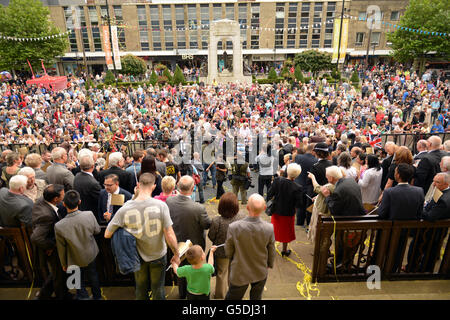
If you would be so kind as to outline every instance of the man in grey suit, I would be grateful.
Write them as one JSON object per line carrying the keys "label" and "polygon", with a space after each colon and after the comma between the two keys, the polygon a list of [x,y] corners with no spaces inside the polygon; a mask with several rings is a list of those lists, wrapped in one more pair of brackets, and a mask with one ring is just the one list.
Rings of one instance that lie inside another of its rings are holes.
{"label": "man in grey suit", "polygon": [[[165,201],[169,208],[171,218],[173,222],[173,227],[176,237],[179,242],[185,242],[189,240],[195,245],[199,245],[205,250],[205,230],[209,228],[211,224],[211,220],[206,211],[203,205],[197,203],[192,200],[191,196],[194,190],[194,181],[192,177],[188,176],[182,176],[178,184],[179,194],[174,197],[170,197]],[[186,282],[185,278],[179,278],[178,282],[180,299],[186,299]]]}
{"label": "man in grey suit", "polygon": [[266,204],[264,198],[258,194],[252,194],[248,200],[247,209],[249,214],[246,218],[234,222],[229,225],[225,247],[225,252],[230,261],[229,290],[225,298],[227,300],[241,300],[250,284],[251,285],[250,296],[250,300],[261,300],[262,294],[267,278],[268,272],[268,268],[273,268],[275,256],[274,237],[273,225],[262,220],[260,216],[266,209]]}
{"label": "man in grey suit", "polygon": [[65,192],[73,189],[74,176],[71,171],[67,169],[65,164],[67,160],[68,156],[67,157],[67,152],[64,148],[58,147],[53,149],[51,154],[52,156],[53,164],[48,167],[46,173],[47,176],[46,179],[47,184],[60,184],[64,186]]}
{"label": "man in grey suit", "polygon": [[20,227],[23,222],[27,227],[31,227],[32,223],[32,215],[33,201],[24,194],[27,184],[27,177],[22,175],[14,175],[9,182],[9,189],[5,188],[0,189],[0,227]]}
{"label": "man in grey suit", "polygon": [[77,290],[76,299],[89,299],[85,286],[86,278],[90,279],[93,297],[96,301],[101,299],[101,291],[98,277],[96,269],[95,259],[99,251],[94,235],[100,233],[101,229],[94,215],[91,211],[79,211],[78,208],[81,202],[79,193],[74,190],[70,190],[65,194],[63,203],[68,213],[64,218],[54,225],[58,253],[63,270],[66,271],[69,266],[74,265],[80,267],[81,271],[81,289]]}

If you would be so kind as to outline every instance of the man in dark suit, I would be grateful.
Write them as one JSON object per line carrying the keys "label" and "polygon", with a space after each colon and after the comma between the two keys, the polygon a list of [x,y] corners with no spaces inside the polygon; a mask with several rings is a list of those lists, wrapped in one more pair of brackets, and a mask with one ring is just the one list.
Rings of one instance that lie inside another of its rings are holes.
{"label": "man in dark suit", "polygon": [[[169,197],[166,201],[169,208],[171,218],[173,222],[173,227],[176,237],[179,242],[185,242],[189,240],[195,245],[199,245],[205,250],[205,230],[209,228],[211,224],[211,220],[206,211],[203,205],[197,203],[192,200],[191,196],[194,190],[194,181],[192,177],[188,176],[182,176],[178,184],[178,187],[180,194],[174,197]],[[187,292],[185,278],[177,278],[180,299],[186,298]]]}
{"label": "man in dark suit", "polygon": [[40,265],[40,270],[48,270],[48,274],[46,279],[39,292],[37,299],[41,300],[50,299],[54,291],[57,299],[71,299],[72,295],[68,291],[66,284],[66,275],[63,271],[60,262],[56,245],[54,226],[61,218],[58,214],[58,209],[56,205],[60,203],[64,197],[64,185],[55,184],[47,186],[44,190],[43,197],[37,200],[34,205],[32,211],[32,221],[33,231],[31,235],[31,242],[36,247]]}
{"label": "man in dark suit", "polygon": [[123,169],[125,161],[121,152],[115,152],[110,154],[109,159],[109,165],[110,165],[109,169],[100,172],[98,176],[98,180],[101,186],[104,183],[105,177],[111,174],[118,175],[120,188],[124,189],[130,193],[134,193],[133,186],[132,175],[128,172]]}
{"label": "man in dark suit", "polygon": [[382,172],[381,189],[384,190],[388,177],[389,168],[391,165],[394,159],[394,155],[396,151],[397,147],[394,142],[388,141],[385,145],[385,150],[388,155],[388,157],[382,161],[382,162],[381,166],[383,170]]}
{"label": "man in dark suit", "polygon": [[297,216],[296,225],[303,226],[306,219],[306,225],[309,225],[310,220],[311,216],[305,209],[310,206],[312,202],[306,195],[306,194],[312,198],[314,193],[311,179],[308,179],[307,175],[313,166],[318,160],[312,153],[314,146],[313,144],[309,144],[306,148],[305,154],[298,154],[295,158],[295,163],[299,164],[302,170],[300,175],[295,179],[295,182],[302,186],[304,191],[303,196],[302,194],[303,199],[301,207],[297,209],[296,216]]}
{"label": "man in dark suit", "polygon": [[417,142],[416,147],[418,152],[419,153],[414,156],[414,161],[417,163],[423,158],[427,155],[428,144],[429,143],[425,140],[422,139]]}
{"label": "man in dark suit", "polygon": [[422,158],[417,167],[416,173],[414,181],[414,185],[422,188],[426,194],[432,182],[433,178],[436,174],[440,172],[440,161],[446,154],[444,151],[440,150],[442,142],[441,138],[438,136],[431,136],[428,140],[429,146],[429,150],[427,155]]}
{"label": "man in dark suit", "polygon": [[[424,194],[421,188],[409,185],[408,183],[414,175],[414,167],[408,164],[402,163],[396,167],[394,176],[398,184],[397,186],[384,190],[381,203],[378,209],[378,214],[380,219],[391,220],[419,220],[422,214],[424,201]],[[398,243],[398,248],[393,267],[394,268],[388,272],[396,272],[402,266],[402,251],[408,239],[408,229],[403,229],[401,232]]]}
{"label": "man in dark suit", "polygon": [[91,155],[86,154],[81,156],[79,160],[81,172],[77,173],[74,180],[74,190],[78,191],[80,195],[81,199],[81,203],[79,207],[80,211],[92,211],[95,217],[98,217],[98,201],[100,192],[102,188],[98,182],[93,176],[93,172],[95,165],[93,158]]}
{"label": "man in dark suit", "polygon": [[132,195],[127,191],[123,189],[119,186],[119,178],[116,174],[112,174],[105,177],[104,184],[105,189],[102,189],[100,192],[98,202],[98,215],[97,217],[99,222],[108,222],[121,207],[123,205],[115,205],[111,204],[112,194],[124,194],[124,203],[132,198]]}
{"label": "man in dark suit", "polygon": [[411,165],[405,164],[399,164],[396,169],[394,177],[398,184],[397,186],[388,189],[383,192],[381,204],[378,209],[378,212],[380,219],[393,220],[415,220],[420,218],[423,210],[424,196],[423,190],[417,187],[408,184],[414,173],[414,169]]}
{"label": "man in dark suit", "polygon": [[[434,197],[425,207],[422,216],[423,219],[427,221],[432,221],[450,219],[450,173],[438,173],[433,179],[433,184],[437,190],[441,191],[442,195],[435,202]],[[434,230],[434,239],[433,236],[433,230],[426,230],[421,236],[420,246],[422,249],[416,247],[416,255],[421,255],[418,265],[420,267],[425,267],[425,271],[430,272],[434,272],[435,263],[439,256],[442,243],[441,239],[445,239],[447,232],[447,228],[439,228]],[[409,250],[411,254],[413,250],[414,244],[412,242]],[[427,249],[432,241],[429,253],[425,250]],[[428,260],[426,260],[427,254],[428,253]],[[414,261],[417,259],[409,260],[410,261]]]}

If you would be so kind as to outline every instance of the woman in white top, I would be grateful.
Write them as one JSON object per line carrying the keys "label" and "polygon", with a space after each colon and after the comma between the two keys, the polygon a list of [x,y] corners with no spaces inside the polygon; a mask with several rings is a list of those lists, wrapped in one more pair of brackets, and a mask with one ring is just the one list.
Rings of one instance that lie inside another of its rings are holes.
{"label": "woman in white top", "polygon": [[363,172],[362,176],[359,180],[358,183],[361,189],[362,199],[363,204],[377,204],[378,200],[381,193],[381,183],[383,170],[380,166],[380,163],[378,157],[374,155],[368,155],[366,159],[366,163],[369,168]]}
{"label": "woman in white top", "polygon": [[342,170],[345,175],[345,178],[352,178],[356,180],[357,180],[357,175],[358,175],[357,171],[355,167],[353,167],[351,162],[352,160],[350,154],[347,152],[342,152],[339,156],[337,160],[338,167]]}

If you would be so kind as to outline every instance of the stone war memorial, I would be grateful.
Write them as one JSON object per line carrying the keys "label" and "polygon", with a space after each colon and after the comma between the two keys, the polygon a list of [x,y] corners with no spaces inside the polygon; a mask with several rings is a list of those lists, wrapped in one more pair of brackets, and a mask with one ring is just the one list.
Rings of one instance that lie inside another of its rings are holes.
{"label": "stone war memorial", "polygon": [[[242,47],[241,43],[239,23],[233,20],[223,19],[211,23],[209,40],[208,63],[208,77],[205,79],[207,84],[219,83],[228,83],[232,82],[249,83],[253,82],[251,76],[244,76],[243,71]],[[232,51],[228,52],[225,50],[218,50],[217,47],[219,42],[224,43],[231,40],[232,42]],[[221,57],[220,61],[218,58],[219,54]]]}

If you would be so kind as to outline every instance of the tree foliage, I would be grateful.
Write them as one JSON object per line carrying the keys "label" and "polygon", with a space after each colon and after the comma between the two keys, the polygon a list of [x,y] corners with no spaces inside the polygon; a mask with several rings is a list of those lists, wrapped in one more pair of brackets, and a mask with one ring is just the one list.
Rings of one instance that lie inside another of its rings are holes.
{"label": "tree foliage", "polygon": [[300,66],[296,66],[298,67],[295,67],[295,70],[294,74],[296,79],[300,82],[304,82],[304,79],[303,74],[301,70]]}
{"label": "tree foliage", "polygon": [[447,33],[447,36],[439,36],[398,29],[395,32],[388,34],[388,40],[392,43],[393,55],[394,59],[403,62],[419,59],[422,65],[425,63],[427,54],[433,52],[434,56],[448,60],[450,57],[450,38],[448,35],[450,31],[449,17],[450,13],[450,0],[410,0],[409,4],[404,14],[399,21],[399,25],[406,28],[417,29],[429,32]]}
{"label": "tree foliage", "polygon": [[[62,33],[49,19],[49,9],[42,4],[40,0],[10,0],[8,7],[0,6],[0,35],[21,38],[34,38],[52,36]],[[0,39],[0,68],[10,70],[25,70],[29,69],[27,59],[28,59],[33,68],[39,69],[41,65],[41,58],[46,66],[51,66],[55,61],[55,57],[63,55],[68,45],[68,40],[64,37],[55,37],[37,41],[23,41]]]}
{"label": "tree foliage", "polygon": [[355,70],[352,74],[352,75],[350,79],[352,83],[359,84],[359,79],[358,72]]}
{"label": "tree foliage", "polygon": [[156,83],[158,82],[158,76],[153,69],[151,76],[150,77],[150,82],[153,86],[157,84]]}
{"label": "tree foliage", "polygon": [[146,72],[147,68],[146,62],[141,58],[135,56],[131,54],[128,54],[122,57],[121,58],[122,70],[124,74],[129,75],[138,76],[143,74]]}
{"label": "tree foliage", "polygon": [[309,71],[316,75],[318,71],[327,70],[331,68],[331,55],[327,53],[316,50],[309,50],[302,52],[295,55],[294,62],[296,66],[300,67],[301,70],[305,71]]}
{"label": "tree foliage", "polygon": [[111,84],[115,83],[116,79],[112,71],[110,70],[108,70],[105,76],[104,83],[107,85],[111,85]]}
{"label": "tree foliage", "polygon": [[172,83],[172,76],[170,71],[166,68],[165,68],[162,75],[164,77],[167,79],[167,82]]}
{"label": "tree foliage", "polygon": [[272,79],[277,79],[277,75],[275,69],[272,67],[269,72],[268,77],[268,79],[274,80]]}
{"label": "tree foliage", "polygon": [[185,78],[183,73],[178,65],[176,65],[176,67],[173,78],[173,84],[175,85],[182,84],[186,83]]}

